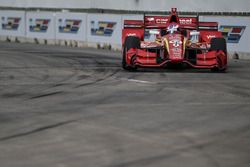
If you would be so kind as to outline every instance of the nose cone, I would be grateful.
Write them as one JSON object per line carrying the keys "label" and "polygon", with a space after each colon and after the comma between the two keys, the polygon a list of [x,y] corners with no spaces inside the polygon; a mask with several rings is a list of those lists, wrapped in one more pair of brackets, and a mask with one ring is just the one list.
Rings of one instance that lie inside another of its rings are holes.
{"label": "nose cone", "polygon": [[165,44],[168,51],[169,57],[170,60],[179,62],[182,61],[183,61],[184,57],[184,49],[185,51],[184,44],[184,37],[182,35],[178,34],[170,34],[167,36],[167,40]]}

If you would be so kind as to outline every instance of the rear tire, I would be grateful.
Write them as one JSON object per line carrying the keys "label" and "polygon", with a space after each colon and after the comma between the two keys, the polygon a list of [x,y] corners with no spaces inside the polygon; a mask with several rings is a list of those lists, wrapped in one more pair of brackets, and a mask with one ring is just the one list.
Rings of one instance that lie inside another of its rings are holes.
{"label": "rear tire", "polygon": [[[139,49],[140,47],[140,39],[138,37],[132,36],[128,36],[125,40],[123,49],[123,53],[122,64],[123,69],[130,71],[136,70],[136,67],[134,66],[128,65],[126,61],[126,55],[128,54],[126,54],[128,50],[132,48],[136,48]],[[133,60],[134,61],[136,57],[134,57],[132,58],[130,63],[133,64]]]}

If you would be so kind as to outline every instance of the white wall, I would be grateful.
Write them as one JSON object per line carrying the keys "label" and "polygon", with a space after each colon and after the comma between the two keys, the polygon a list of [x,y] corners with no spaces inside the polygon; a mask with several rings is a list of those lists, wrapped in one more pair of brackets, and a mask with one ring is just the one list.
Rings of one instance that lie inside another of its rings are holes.
{"label": "white wall", "polygon": [[41,8],[39,7],[50,8],[84,8],[82,9],[89,8],[116,9],[130,10],[161,11],[169,11],[171,7],[177,7],[179,11],[204,12],[208,11],[211,12],[250,12],[250,0],[206,0],[208,1],[200,0],[70,0],[72,1],[64,0],[0,0],[0,6],[5,7],[22,7],[26,8],[31,7],[36,7]]}

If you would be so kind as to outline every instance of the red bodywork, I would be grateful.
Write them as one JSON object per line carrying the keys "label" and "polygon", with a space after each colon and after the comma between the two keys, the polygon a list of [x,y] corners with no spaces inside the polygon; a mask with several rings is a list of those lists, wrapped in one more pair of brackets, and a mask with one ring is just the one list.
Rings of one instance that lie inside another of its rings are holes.
{"label": "red bodywork", "polygon": [[[134,48],[129,48],[129,50],[123,49],[123,54],[125,57],[126,65],[133,67],[167,67],[168,64],[187,64],[193,68],[210,69],[216,68],[222,70],[226,69],[227,65],[227,52],[224,50],[211,50],[210,47],[212,38],[222,38],[222,34],[218,30],[218,22],[200,22],[198,17],[179,17],[175,8],[173,8],[171,14],[168,16],[144,16],[144,20],[124,20],[124,28],[122,32],[122,43],[124,49],[125,39],[130,36],[138,37],[140,40],[140,47]],[[156,40],[147,42],[143,40],[146,30],[155,32]],[[166,31],[166,34],[160,34],[161,31]]]}

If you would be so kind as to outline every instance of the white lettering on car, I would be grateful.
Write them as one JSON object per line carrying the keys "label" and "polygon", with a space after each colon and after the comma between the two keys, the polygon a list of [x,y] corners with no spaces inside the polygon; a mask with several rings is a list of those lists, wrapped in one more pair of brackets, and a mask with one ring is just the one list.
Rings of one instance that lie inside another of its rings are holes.
{"label": "white lettering on car", "polygon": [[180,19],[180,24],[192,24],[192,19],[191,18],[189,19]]}
{"label": "white lettering on car", "polygon": [[207,35],[208,40],[209,39],[217,37],[214,35]]}
{"label": "white lettering on car", "polygon": [[128,33],[127,36],[136,36],[136,33]]}
{"label": "white lettering on car", "polygon": [[155,20],[152,16],[151,18],[147,18],[147,20],[151,22]]}
{"label": "white lettering on car", "polygon": [[156,19],[156,23],[159,24],[166,24],[168,21],[168,19]]}

